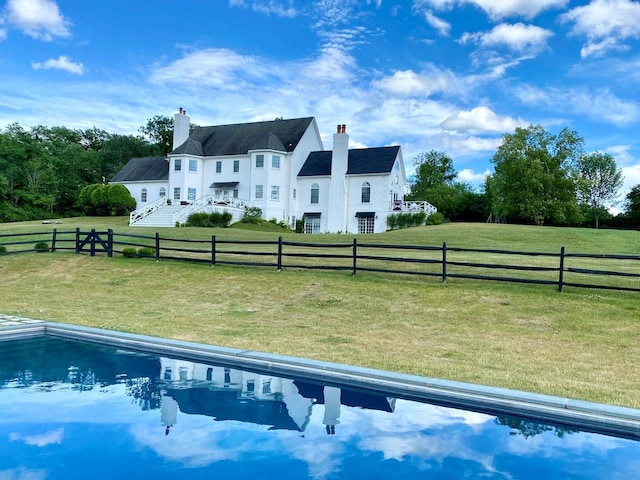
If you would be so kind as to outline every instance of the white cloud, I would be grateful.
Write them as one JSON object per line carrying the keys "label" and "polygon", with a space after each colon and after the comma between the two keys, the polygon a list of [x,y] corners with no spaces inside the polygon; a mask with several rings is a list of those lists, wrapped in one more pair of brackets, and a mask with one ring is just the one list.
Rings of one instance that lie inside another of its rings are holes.
{"label": "white cloud", "polygon": [[581,56],[585,58],[591,56],[600,56],[610,50],[628,49],[622,42],[627,39],[640,39],[640,32],[637,27],[640,22],[640,2],[628,0],[594,0],[587,5],[577,7],[562,15],[562,21],[575,23],[571,34],[578,36],[584,36],[588,39],[581,51]]}
{"label": "white cloud", "polygon": [[75,63],[71,61],[67,56],[61,56],[57,59],[50,59],[44,62],[32,62],[32,68],[36,70],[47,69],[57,69],[64,70],[70,73],[81,75],[84,73],[84,67],[82,63]]}
{"label": "white cloud", "polygon": [[429,25],[438,31],[441,36],[449,36],[451,28],[451,24],[434,15],[429,11],[425,11],[424,14],[425,19]]}
{"label": "white cloud", "polygon": [[593,91],[585,88],[567,89],[550,88],[544,89],[530,85],[526,85],[515,90],[516,96],[526,104],[534,105],[539,108],[545,106],[560,113],[570,112],[574,114],[585,115],[594,120],[599,120],[619,126],[628,125],[640,119],[640,106],[635,102],[622,100],[617,97],[607,88],[603,88]]}
{"label": "white cloud", "polygon": [[493,20],[498,20],[506,17],[517,16],[530,19],[533,18],[545,10],[564,7],[568,2],[568,0],[414,0],[414,8],[421,8],[430,7],[442,10],[449,10],[456,6],[473,5],[481,9]]}
{"label": "white cloud", "polygon": [[430,65],[421,73],[417,73],[412,70],[397,71],[390,75],[374,81],[373,86],[391,94],[410,97],[411,96],[423,96],[428,97],[435,94],[444,93],[453,93],[459,90],[459,81],[454,73],[450,71],[440,69],[436,66]]}
{"label": "white cloud", "polygon": [[300,13],[293,5],[293,1],[291,0],[287,2],[281,2],[273,0],[255,0],[249,4],[246,0],[229,0],[229,4],[231,7],[250,8],[256,12],[268,15],[273,15],[281,17],[294,18]]}
{"label": "white cloud", "polygon": [[525,126],[529,124],[520,118],[516,119],[509,117],[501,117],[485,106],[480,106],[467,111],[460,111],[446,118],[440,125],[441,128],[448,131],[465,132],[491,132],[504,133],[513,131],[516,127]]}
{"label": "white cloud", "polygon": [[478,173],[471,169],[466,168],[459,171],[457,175],[457,179],[462,182],[475,183],[482,183],[491,173],[487,168],[483,173]]}
{"label": "white cloud", "polygon": [[9,434],[9,441],[23,441],[25,444],[39,447],[43,447],[52,444],[61,444],[64,436],[64,428],[61,428],[38,435],[21,435],[13,432]]}
{"label": "white cloud", "polygon": [[7,30],[3,28],[0,28],[0,41],[2,41],[6,39],[7,37]]}
{"label": "white cloud", "polygon": [[461,43],[468,43],[472,42],[487,48],[504,47],[517,52],[526,52],[531,53],[540,51],[546,47],[547,41],[554,34],[549,30],[532,25],[526,25],[522,23],[512,24],[507,24],[503,23],[496,26],[491,30],[486,32],[468,33],[464,33],[460,40]]}
{"label": "white cloud", "polygon": [[51,0],[8,0],[5,10],[5,15],[7,23],[21,30],[28,35],[46,41],[50,41],[55,37],[71,37],[69,29],[71,22],[63,17],[60,12],[57,4]]}

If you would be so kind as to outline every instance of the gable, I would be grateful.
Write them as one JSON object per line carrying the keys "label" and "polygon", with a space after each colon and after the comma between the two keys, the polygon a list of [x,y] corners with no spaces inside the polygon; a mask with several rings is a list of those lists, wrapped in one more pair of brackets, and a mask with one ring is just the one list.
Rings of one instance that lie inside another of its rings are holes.
{"label": "gable", "polygon": [[109,181],[113,182],[155,181],[168,180],[169,174],[169,163],[165,157],[137,157],[132,159]]}
{"label": "gable", "polygon": [[[359,149],[351,149],[348,153],[348,162],[347,175],[391,173],[400,148],[399,146],[392,146],[390,147],[383,147]],[[332,151],[316,151],[309,154],[298,175],[299,176],[327,176],[331,175]]]}
{"label": "gable", "polygon": [[252,150],[273,150],[287,152],[293,152],[313,120],[313,116],[305,118],[225,125],[204,127],[199,127],[194,130],[187,141],[171,152],[170,155],[181,154],[194,154],[205,156],[245,155]]}

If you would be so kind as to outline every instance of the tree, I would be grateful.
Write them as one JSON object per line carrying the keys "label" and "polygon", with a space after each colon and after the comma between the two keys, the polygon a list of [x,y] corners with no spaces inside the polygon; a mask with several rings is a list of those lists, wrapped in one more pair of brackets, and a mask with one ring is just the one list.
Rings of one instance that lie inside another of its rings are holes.
{"label": "tree", "polygon": [[591,207],[595,217],[595,228],[599,228],[600,211],[607,206],[606,203],[614,200],[623,182],[623,178],[621,170],[617,169],[615,159],[609,154],[597,152],[593,152],[579,157],[576,167],[577,178],[577,191],[579,200]]}
{"label": "tree", "polygon": [[493,211],[504,217],[509,217],[533,222],[537,225],[543,225],[545,221],[565,223],[575,220],[578,215],[576,196],[576,186],[570,171],[582,153],[583,139],[575,132],[565,128],[557,135],[550,134],[540,125],[532,125],[527,128],[516,128],[515,134],[504,134],[502,142],[492,160],[496,172],[486,184],[490,187]]}
{"label": "tree", "polygon": [[93,184],[85,187],[80,191],[79,198],[79,202],[87,214],[101,216],[111,216],[124,215],[134,210],[136,206],[136,202],[124,185],[116,184],[111,185]]}
{"label": "tree", "polygon": [[157,155],[166,155],[172,150],[173,132],[173,121],[170,117],[159,115],[157,115],[147,120],[146,126],[140,127],[139,132],[143,134],[143,138],[156,146],[158,150]]}
{"label": "tree", "polygon": [[626,214],[630,217],[632,224],[636,227],[640,227],[640,184],[638,184],[631,188],[631,189],[626,196]]}
{"label": "tree", "polygon": [[414,158],[413,163],[416,171],[410,180],[411,195],[408,196],[408,200],[423,200],[428,199],[427,191],[435,187],[442,185],[451,185],[458,174],[454,169],[452,160],[443,152],[432,150],[430,152],[426,152],[421,153]]}

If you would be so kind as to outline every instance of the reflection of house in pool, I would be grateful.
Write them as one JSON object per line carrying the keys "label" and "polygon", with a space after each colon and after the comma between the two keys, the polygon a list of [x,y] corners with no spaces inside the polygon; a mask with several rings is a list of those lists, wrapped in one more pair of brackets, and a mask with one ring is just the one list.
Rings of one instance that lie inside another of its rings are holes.
{"label": "reflection of house in pool", "polygon": [[178,412],[210,416],[217,421],[232,420],[270,426],[270,429],[282,429],[304,431],[308,425],[314,404],[324,404],[324,422],[327,427],[327,433],[335,433],[335,427],[339,422],[340,406],[345,405],[392,412],[395,404],[395,399],[333,387],[329,387],[252,372],[161,357],[161,378],[164,383],[161,409],[162,423],[167,426],[166,434],[178,420]]}

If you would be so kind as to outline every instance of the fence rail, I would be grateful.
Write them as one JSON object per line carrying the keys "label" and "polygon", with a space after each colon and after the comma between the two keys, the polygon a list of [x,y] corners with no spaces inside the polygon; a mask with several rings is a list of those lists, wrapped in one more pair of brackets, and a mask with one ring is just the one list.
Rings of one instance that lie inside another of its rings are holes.
{"label": "fence rail", "polygon": [[275,241],[253,240],[224,240],[213,236],[209,239],[180,239],[129,233],[119,234],[112,231],[60,231],[8,234],[0,234],[0,255],[43,251],[34,244],[47,242],[46,251],[74,251],[78,254],[105,254],[110,257],[114,254],[136,255],[140,248],[147,250],[139,255],[162,260],[174,260],[205,263],[211,265],[232,265],[295,269],[350,271],[352,275],[362,272],[382,273],[439,278],[443,283],[450,279],[471,279],[503,282],[554,285],[561,291],[566,287],[618,290],[640,292],[640,255],[568,253],[563,246],[558,253],[451,247],[445,243],[441,246],[359,243],[354,238],[351,242],[331,243],[284,241],[281,236]]}

